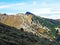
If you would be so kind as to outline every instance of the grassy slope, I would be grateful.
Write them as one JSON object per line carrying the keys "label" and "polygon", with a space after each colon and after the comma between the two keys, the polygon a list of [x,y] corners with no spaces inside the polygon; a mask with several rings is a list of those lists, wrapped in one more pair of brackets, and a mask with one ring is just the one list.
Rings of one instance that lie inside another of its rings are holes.
{"label": "grassy slope", "polygon": [[43,18],[35,16],[33,16],[34,21],[35,20],[38,20],[41,25],[42,23],[42,25],[47,27],[51,30],[50,34],[51,32],[51,35],[56,36],[56,32],[55,27],[60,27],[60,22],[52,19]]}

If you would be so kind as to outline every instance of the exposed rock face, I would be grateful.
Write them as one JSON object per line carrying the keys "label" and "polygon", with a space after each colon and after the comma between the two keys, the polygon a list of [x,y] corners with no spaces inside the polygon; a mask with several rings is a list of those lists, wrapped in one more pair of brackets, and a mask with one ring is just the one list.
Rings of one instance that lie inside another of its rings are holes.
{"label": "exposed rock face", "polygon": [[58,27],[54,29],[58,30],[58,34],[60,35],[60,27],[59,29]]}
{"label": "exposed rock face", "polygon": [[32,15],[27,15],[29,16],[25,15],[5,15],[7,16],[3,15],[0,15],[0,22],[1,22],[10,26],[18,28],[22,25],[24,26],[29,24],[30,25],[32,17]]}

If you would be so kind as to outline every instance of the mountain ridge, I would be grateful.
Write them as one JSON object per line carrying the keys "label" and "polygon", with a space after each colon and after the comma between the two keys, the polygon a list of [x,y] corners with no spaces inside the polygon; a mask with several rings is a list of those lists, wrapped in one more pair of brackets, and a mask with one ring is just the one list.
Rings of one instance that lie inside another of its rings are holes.
{"label": "mountain ridge", "polygon": [[[37,16],[36,15],[29,12],[28,13],[22,14],[18,13],[20,14],[12,15],[5,15],[1,14],[0,17],[0,22],[6,25],[16,28],[16,30],[18,30],[22,28],[23,28],[25,32],[30,32],[34,34],[35,34],[40,37],[41,36],[43,38],[45,38],[49,40],[50,41],[54,41],[55,39],[56,42],[60,42],[59,36],[60,34],[60,30],[59,32],[60,28],[60,22],[56,20],[45,18],[44,18]],[[8,29],[8,28],[7,27],[7,29]],[[4,30],[5,30],[5,29],[4,28]],[[59,40],[58,41],[58,39],[59,39]]]}

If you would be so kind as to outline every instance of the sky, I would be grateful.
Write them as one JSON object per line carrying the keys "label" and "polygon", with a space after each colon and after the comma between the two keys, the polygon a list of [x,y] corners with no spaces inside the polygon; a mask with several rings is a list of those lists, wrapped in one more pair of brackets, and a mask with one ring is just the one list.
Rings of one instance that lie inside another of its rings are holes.
{"label": "sky", "polygon": [[24,13],[28,11],[34,14],[42,17],[56,19],[60,19],[60,0],[0,0],[0,13],[14,14],[20,13]]}

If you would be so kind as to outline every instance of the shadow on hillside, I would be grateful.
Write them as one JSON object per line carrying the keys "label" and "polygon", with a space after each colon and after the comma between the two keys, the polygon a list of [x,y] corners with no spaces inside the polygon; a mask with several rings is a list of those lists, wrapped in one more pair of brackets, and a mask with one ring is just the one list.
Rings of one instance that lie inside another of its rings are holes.
{"label": "shadow on hillside", "polygon": [[35,34],[34,34],[30,32],[25,32],[23,28],[19,29],[17,29],[13,27],[11,27],[2,23],[0,23],[0,45],[58,45],[58,44],[54,42],[50,42],[49,40],[45,38],[41,38]]}

